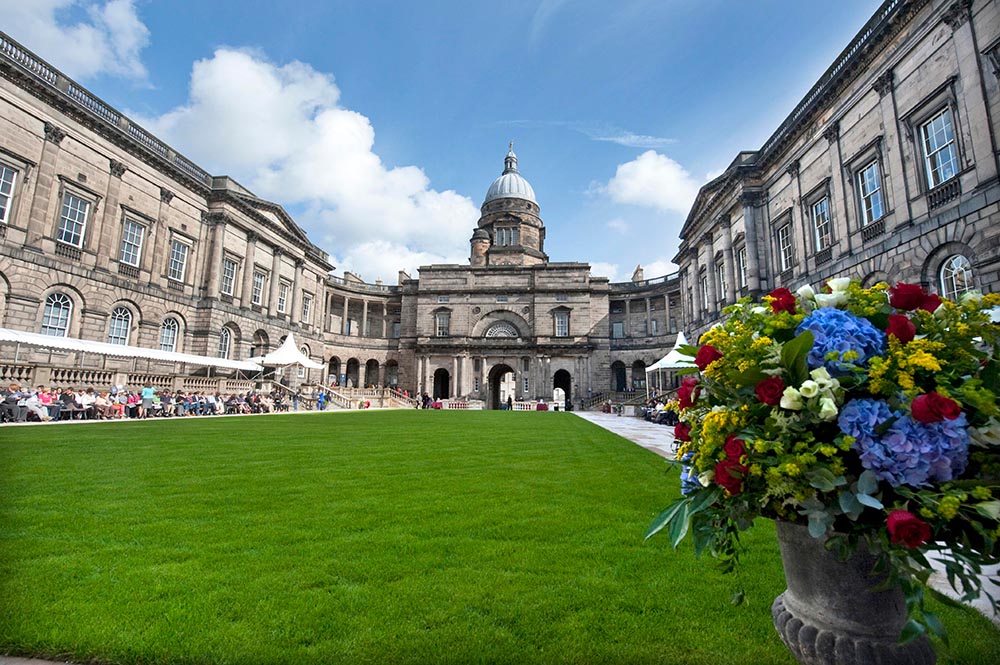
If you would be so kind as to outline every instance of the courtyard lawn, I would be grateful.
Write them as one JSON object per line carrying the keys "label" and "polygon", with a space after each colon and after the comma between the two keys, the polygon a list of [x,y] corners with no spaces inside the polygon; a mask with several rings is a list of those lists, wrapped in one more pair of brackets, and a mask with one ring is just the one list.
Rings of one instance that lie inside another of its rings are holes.
{"label": "courtyard lawn", "polygon": [[[665,539],[641,541],[650,520],[677,494],[677,478],[656,455],[567,413],[395,411],[0,428],[0,653],[115,663],[632,663],[793,663],[772,626],[769,607],[784,585],[772,524],[762,521],[746,538],[752,548],[738,577],[720,575],[708,559],[696,561],[689,545],[674,553]],[[1000,632],[974,612],[942,608],[957,663],[1000,663]],[[747,604],[733,608],[728,601],[736,587],[746,588]]]}

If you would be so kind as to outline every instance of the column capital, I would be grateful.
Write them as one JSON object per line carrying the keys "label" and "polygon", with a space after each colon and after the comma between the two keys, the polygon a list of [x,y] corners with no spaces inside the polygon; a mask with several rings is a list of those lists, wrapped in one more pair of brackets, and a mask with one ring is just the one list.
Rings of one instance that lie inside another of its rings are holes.
{"label": "column capital", "polygon": [[789,163],[786,169],[786,173],[792,177],[797,177],[799,173],[800,164],[798,160],[794,160]]}
{"label": "column capital", "polygon": [[121,178],[127,170],[127,166],[123,163],[111,158],[109,166],[110,172],[112,176],[117,178]]}
{"label": "column capital", "polygon": [[835,142],[839,137],[839,121],[834,121],[825,129],[823,133],[823,137],[827,139],[828,143],[831,144]]}
{"label": "column capital", "polygon": [[57,126],[47,121],[44,124],[44,134],[45,140],[49,141],[58,146],[66,136],[65,132]]}
{"label": "column capital", "polygon": [[758,207],[763,205],[766,201],[766,192],[759,190],[744,190],[740,196],[740,200],[744,207]]}
{"label": "column capital", "polygon": [[160,187],[160,200],[168,206],[174,197],[174,194],[169,190],[164,187]]}
{"label": "column capital", "polygon": [[892,69],[888,69],[874,80],[872,87],[882,98],[891,92],[894,84],[894,73]]}
{"label": "column capital", "polygon": [[256,243],[260,236],[256,232],[252,231],[247,231],[246,238],[248,243]]}
{"label": "column capital", "polygon": [[958,0],[949,7],[942,16],[942,20],[946,23],[954,30],[956,30],[966,23],[970,17],[972,0]]}

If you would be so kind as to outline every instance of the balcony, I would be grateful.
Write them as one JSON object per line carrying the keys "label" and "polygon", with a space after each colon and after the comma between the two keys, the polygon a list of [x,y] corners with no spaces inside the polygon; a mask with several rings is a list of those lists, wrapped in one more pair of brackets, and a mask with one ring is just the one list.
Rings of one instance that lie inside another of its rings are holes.
{"label": "balcony", "polygon": [[885,222],[884,218],[881,218],[864,227],[862,230],[862,238],[863,242],[870,242],[882,236],[885,232]]}
{"label": "balcony", "polygon": [[961,195],[961,183],[959,178],[955,177],[928,192],[927,196],[929,209],[935,209],[957,198]]}

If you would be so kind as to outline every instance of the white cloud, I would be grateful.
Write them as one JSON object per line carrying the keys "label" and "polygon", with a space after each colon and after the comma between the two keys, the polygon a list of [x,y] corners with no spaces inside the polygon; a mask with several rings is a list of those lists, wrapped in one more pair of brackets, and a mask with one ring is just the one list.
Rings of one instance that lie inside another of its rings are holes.
{"label": "white cloud", "polygon": [[629,230],[629,224],[624,220],[620,218],[616,218],[611,220],[607,224],[608,228],[622,235],[626,234]]}
{"label": "white cloud", "polygon": [[678,272],[678,266],[671,261],[667,260],[655,260],[643,266],[645,279],[650,279]]}
{"label": "white cloud", "polygon": [[617,277],[618,269],[618,265],[613,263],[603,262],[593,262],[591,265],[590,274],[594,277],[607,277],[611,282],[619,281]]}
{"label": "white cloud", "polygon": [[[107,74],[140,80],[145,80],[147,73],[139,54],[149,41],[149,31],[137,15],[133,0],[109,0],[102,4],[72,0],[0,0],[0,14],[3,18],[3,30],[74,79],[86,79],[102,74]],[[76,5],[85,10],[86,20],[68,24],[59,20]]]}
{"label": "white cloud", "polygon": [[673,211],[686,214],[694,200],[699,188],[697,181],[679,164],[668,157],[649,149],[635,159],[618,166],[615,175],[601,190],[618,203],[624,203],[653,208],[662,211]]}
{"label": "white cloud", "polygon": [[639,148],[662,148],[676,143],[676,139],[637,134],[627,130],[621,130],[615,133],[604,135],[591,135],[592,140],[604,142],[612,142],[626,147]]}
{"label": "white cloud", "polygon": [[341,94],[332,77],[298,61],[278,66],[252,51],[220,48],[210,57],[193,64],[189,103],[146,122],[154,132],[214,172],[230,173],[258,195],[288,205],[297,204],[307,209],[298,221],[336,257],[341,257],[337,268],[358,269],[367,280],[395,280],[397,269],[412,269],[420,263],[468,260],[468,240],[480,211],[470,199],[455,192],[431,190],[426,174],[417,166],[387,167],[374,151],[375,132],[367,116],[337,105]]}

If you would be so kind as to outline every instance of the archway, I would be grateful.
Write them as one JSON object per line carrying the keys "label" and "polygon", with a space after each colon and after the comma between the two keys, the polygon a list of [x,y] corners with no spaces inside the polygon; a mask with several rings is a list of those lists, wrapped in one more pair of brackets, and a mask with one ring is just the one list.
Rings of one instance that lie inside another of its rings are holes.
{"label": "archway", "polygon": [[625,392],[627,384],[626,368],[623,362],[619,361],[615,361],[611,366],[611,390],[617,392]]}
{"label": "archway", "polygon": [[632,390],[644,390],[646,386],[645,363],[641,360],[635,360],[632,365],[632,380],[630,388]]}
{"label": "archway", "polygon": [[379,362],[373,358],[366,362],[364,387],[372,386],[379,383]]}
{"label": "archway", "polygon": [[433,377],[433,398],[436,400],[449,398],[450,394],[450,375],[448,370],[442,368],[435,371]]}
{"label": "archway", "polygon": [[342,364],[338,356],[333,356],[329,361],[328,371],[330,384],[335,385],[343,385],[346,380],[346,376],[341,376]]}
{"label": "archway", "polygon": [[398,362],[391,360],[386,362],[385,371],[385,382],[388,387],[396,388],[398,385],[399,371]]}
{"label": "archway", "polygon": [[495,410],[503,409],[507,402],[507,398],[516,399],[516,381],[514,371],[508,364],[498,364],[491,368],[488,375],[488,393],[487,398],[488,408]]}
{"label": "archway", "polygon": [[[571,410],[571,399],[572,401],[571,387],[572,381],[570,373],[567,370],[561,369],[554,374],[553,381],[553,401],[557,402],[561,400],[564,401],[564,410]],[[557,397],[557,391],[562,391],[562,395]]]}
{"label": "archway", "polygon": [[359,387],[359,379],[360,365],[359,360],[355,358],[352,358],[347,361],[346,382],[347,387]]}
{"label": "archway", "polygon": [[269,337],[263,329],[255,331],[253,339],[253,344],[250,353],[252,357],[258,357],[266,355],[269,349]]}

